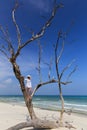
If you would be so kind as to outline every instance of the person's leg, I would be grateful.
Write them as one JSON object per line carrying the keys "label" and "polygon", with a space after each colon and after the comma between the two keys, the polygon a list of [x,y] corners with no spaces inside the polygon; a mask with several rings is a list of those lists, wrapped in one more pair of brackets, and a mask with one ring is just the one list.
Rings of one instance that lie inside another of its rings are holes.
{"label": "person's leg", "polygon": [[28,87],[24,88],[26,89],[27,98],[27,102],[29,99],[29,88]]}
{"label": "person's leg", "polygon": [[31,99],[32,89],[30,87],[28,92],[29,96],[29,99]]}
{"label": "person's leg", "polygon": [[32,89],[27,87],[26,88],[27,100],[31,99]]}

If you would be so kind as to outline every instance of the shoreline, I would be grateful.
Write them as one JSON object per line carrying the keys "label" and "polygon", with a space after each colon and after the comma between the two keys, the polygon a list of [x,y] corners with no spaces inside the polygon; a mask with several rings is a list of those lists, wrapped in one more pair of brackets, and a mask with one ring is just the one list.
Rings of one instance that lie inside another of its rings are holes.
{"label": "shoreline", "polygon": [[[57,111],[61,109],[61,102],[59,98],[59,96],[55,95],[35,95],[35,97],[33,99],[33,106],[38,108],[38,107],[44,110],[47,109],[45,110]],[[80,113],[86,115],[87,115],[87,96],[75,96],[77,95],[73,96],[75,95],[71,96],[73,95],[70,96],[66,95],[65,97],[64,95],[64,100],[65,100],[64,104],[65,108],[65,111],[71,111],[73,113]],[[22,94],[21,96],[19,95],[2,95],[4,96],[0,96],[0,101],[9,103],[17,105],[16,104],[24,105],[23,106],[25,105],[24,100]]]}
{"label": "shoreline", "polygon": [[[67,113],[71,111],[71,114],[75,114],[85,116],[87,116],[87,113],[80,111],[76,110],[78,111],[72,111],[70,108],[69,110],[67,109],[65,113]],[[18,106],[26,107],[24,102],[24,104],[19,103],[18,105],[18,103],[6,102],[0,101],[0,103],[4,103],[13,105],[13,106],[17,105]],[[58,110],[56,109],[44,108],[39,107],[35,106],[33,107],[37,109],[38,109],[51,111],[60,112],[59,108]]]}
{"label": "shoreline", "polygon": [[[71,114],[75,114],[80,115],[87,116],[87,113],[78,111],[72,111]],[[57,110],[51,109],[47,108],[49,109],[45,108],[36,107],[34,108],[45,110],[51,111],[60,112],[62,110]],[[66,110],[68,111],[64,113],[67,113],[72,110]]]}
{"label": "shoreline", "polygon": [[[19,105],[15,104],[6,103],[0,102],[0,118],[1,116],[0,121],[0,130],[5,130],[10,127],[17,124],[18,123],[25,121],[26,121],[26,120],[28,113],[27,108],[24,106]],[[67,115],[65,112],[64,116],[64,120],[71,122],[73,126],[74,126],[78,129],[76,130],[82,130],[83,127],[83,130],[87,130],[87,116],[82,114],[72,113],[70,114],[72,115]],[[59,115],[60,113],[56,111],[44,110],[40,108],[35,108],[34,106],[34,108],[36,115],[39,115],[37,116],[43,119],[45,118],[49,120],[54,120],[59,118]],[[66,128],[58,128],[58,130],[69,130]],[[75,129],[70,129],[73,130]]]}

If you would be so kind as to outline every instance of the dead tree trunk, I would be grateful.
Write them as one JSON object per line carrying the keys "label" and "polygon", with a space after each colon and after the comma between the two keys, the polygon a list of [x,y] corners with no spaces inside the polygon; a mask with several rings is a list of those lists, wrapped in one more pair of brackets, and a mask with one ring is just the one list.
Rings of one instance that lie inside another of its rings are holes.
{"label": "dead tree trunk", "polygon": [[[64,109],[64,100],[62,92],[62,83],[61,85],[62,82],[61,81],[65,71],[71,66],[74,60],[69,64],[63,68],[63,69],[60,74],[59,69],[59,64],[64,48],[65,37],[65,33],[63,34],[60,30],[58,33],[57,43],[56,41],[55,48],[55,65],[56,71],[58,82],[59,93],[61,101],[61,105],[60,120],[60,125],[63,126],[63,114],[65,110]],[[61,38],[62,40],[62,47],[59,53],[59,55],[57,54],[58,52],[58,48],[60,40]],[[71,75],[76,71],[76,66],[71,73],[70,71],[70,74],[68,76],[67,81]],[[66,80],[65,85],[71,82],[67,82]]]}
{"label": "dead tree trunk", "polygon": [[10,58],[11,65],[12,63],[14,73],[20,84],[21,89],[23,94],[24,99],[29,112],[31,119],[36,119],[37,118],[33,109],[32,99],[29,99],[29,101],[27,101],[27,95],[25,89],[24,79],[22,75],[21,74],[19,67],[16,62],[15,60],[11,59]]}
{"label": "dead tree trunk", "polygon": [[59,71],[59,61],[61,57],[63,50],[64,44],[63,42],[63,46],[61,50],[59,55],[57,55],[58,48],[60,37],[61,39],[61,32],[59,32],[58,35],[57,41],[55,47],[55,66],[57,75],[58,83],[59,93],[61,102],[61,106],[60,119],[60,125],[62,126],[63,125],[63,121],[61,120],[63,120],[64,106],[64,99],[62,93],[61,83],[61,79]]}
{"label": "dead tree trunk", "polygon": [[59,90],[61,102],[61,106],[62,108],[60,114],[60,124],[62,125],[63,116],[64,110],[64,99],[62,93],[61,84],[59,82]]}

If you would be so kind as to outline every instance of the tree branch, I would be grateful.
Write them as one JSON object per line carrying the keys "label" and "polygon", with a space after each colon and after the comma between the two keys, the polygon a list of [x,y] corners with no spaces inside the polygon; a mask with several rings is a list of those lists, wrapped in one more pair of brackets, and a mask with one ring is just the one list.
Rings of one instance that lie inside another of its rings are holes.
{"label": "tree branch", "polygon": [[64,48],[64,41],[63,39],[62,47],[59,55],[57,59],[57,64],[58,64],[62,55]]}
{"label": "tree branch", "polygon": [[48,20],[37,34],[32,36],[32,38],[31,38],[27,41],[21,45],[21,49],[32,41],[33,41],[43,36],[48,26],[49,27],[50,26],[52,21],[56,14],[57,10],[58,9],[63,7],[63,4],[58,4],[60,5],[56,5],[53,9],[52,14]]}
{"label": "tree branch", "polygon": [[70,73],[67,78],[67,82],[68,80],[71,76],[77,69],[77,66],[74,67],[74,68]]}
{"label": "tree branch", "polygon": [[40,83],[42,79],[41,78],[41,54],[42,48],[39,40],[38,43],[39,48],[38,59],[38,67],[36,68],[39,74],[39,75]]}
{"label": "tree branch", "polygon": [[52,57],[50,60],[50,63],[48,63],[44,62],[44,64],[48,66],[49,70],[48,75],[49,81],[51,79],[51,75],[50,75],[52,67]]}
{"label": "tree branch", "polygon": [[7,54],[4,50],[0,49],[0,52],[4,54],[5,55],[8,60],[9,58]]}
{"label": "tree branch", "polygon": [[73,60],[72,61],[72,62],[67,65],[62,71],[60,75],[60,79],[61,79],[65,71],[69,68],[70,68],[70,67],[73,63],[74,61],[75,63],[75,59]]}
{"label": "tree branch", "polygon": [[[38,84],[34,89],[31,96],[33,98],[34,95],[37,90],[42,86],[52,83],[58,83],[60,81],[53,79],[50,80],[45,82],[43,82]],[[66,85],[73,82],[69,81],[67,82],[61,82],[61,84]]]}
{"label": "tree branch", "polygon": [[18,7],[18,3],[17,2],[12,12],[12,19],[14,24],[16,28],[17,33],[18,45],[18,49],[20,47],[21,43],[21,37],[20,30],[15,18],[15,12]]}
{"label": "tree branch", "polygon": [[56,71],[58,79],[60,82],[60,78],[58,66],[58,63],[57,59],[58,61],[57,57],[57,53],[59,41],[61,37],[61,31],[59,31],[58,34],[58,36],[55,47],[55,59]]}
{"label": "tree branch", "polygon": [[[48,22],[47,20],[46,22],[38,33],[34,34],[32,34],[32,37],[28,40],[19,46],[19,47],[15,55],[15,57],[16,59],[19,54],[22,48],[23,48],[30,43],[35,40],[43,36],[46,30],[51,24],[52,21],[56,14],[57,10],[58,9],[63,7],[63,4],[58,4],[60,5],[55,5],[53,9],[52,13],[49,19],[48,18]],[[13,21],[16,27],[18,36],[19,38],[19,42],[20,44],[20,39],[21,41],[20,36],[20,32],[17,24],[15,20],[14,14],[16,10],[15,11],[15,7],[13,11],[13,15],[12,18],[13,16]]]}
{"label": "tree branch", "polygon": [[0,26],[0,30],[2,33],[4,37],[1,37],[1,39],[2,39],[8,44],[8,48],[6,49],[11,53],[9,54],[14,55],[14,49],[12,45],[11,40],[9,38],[8,34],[8,30],[6,28],[6,31],[4,30],[2,26]]}
{"label": "tree branch", "polygon": [[23,122],[9,128],[6,130],[18,130],[28,127],[32,127],[33,125],[32,121],[28,122]]}

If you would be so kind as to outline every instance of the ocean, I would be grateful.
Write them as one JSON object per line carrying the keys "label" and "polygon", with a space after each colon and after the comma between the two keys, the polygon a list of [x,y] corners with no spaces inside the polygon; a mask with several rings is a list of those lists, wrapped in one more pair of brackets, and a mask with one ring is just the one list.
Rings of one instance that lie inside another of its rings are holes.
{"label": "ocean", "polygon": [[[55,110],[56,111],[61,109],[61,102],[59,96],[55,95],[56,96],[51,95],[47,96],[48,95],[37,95],[35,96],[34,96],[33,100],[33,104],[34,106],[39,108],[51,110]],[[71,110],[70,111],[77,113],[87,114],[87,96],[64,96],[65,110],[67,111]],[[16,105],[14,104],[21,105],[25,106],[25,105],[24,101],[23,96],[15,95],[10,96],[12,95],[6,95],[4,96],[0,96],[0,102],[10,103],[11,104]]]}

